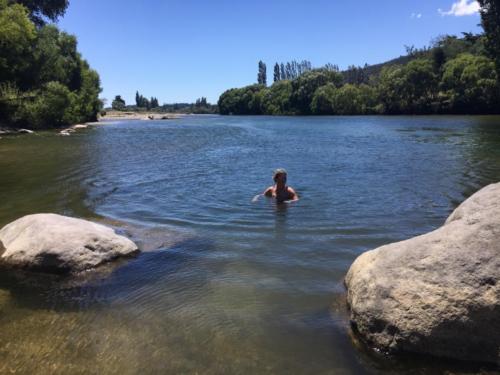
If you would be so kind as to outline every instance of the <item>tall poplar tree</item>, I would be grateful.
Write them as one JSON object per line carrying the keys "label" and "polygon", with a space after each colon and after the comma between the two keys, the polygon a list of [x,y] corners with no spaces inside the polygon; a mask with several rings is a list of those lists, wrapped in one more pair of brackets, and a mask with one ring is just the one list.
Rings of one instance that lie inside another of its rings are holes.
{"label": "tall poplar tree", "polygon": [[258,75],[257,80],[259,85],[260,84],[267,85],[267,80],[266,65],[264,62],[260,61],[259,60],[258,67]]}
{"label": "tall poplar tree", "polygon": [[275,63],[274,68],[274,82],[276,82],[280,81],[281,77],[280,76],[280,68],[278,63]]}
{"label": "tall poplar tree", "polygon": [[285,80],[287,79],[285,69],[284,63],[281,63],[280,66],[280,72],[281,80]]}

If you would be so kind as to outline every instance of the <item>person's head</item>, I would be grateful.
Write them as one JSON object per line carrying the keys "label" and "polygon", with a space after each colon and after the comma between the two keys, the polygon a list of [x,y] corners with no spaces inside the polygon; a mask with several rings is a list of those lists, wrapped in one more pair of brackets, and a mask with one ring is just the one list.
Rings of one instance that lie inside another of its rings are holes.
{"label": "person's head", "polygon": [[287,174],[286,170],[282,168],[279,168],[275,170],[273,174],[273,179],[275,183],[281,183],[285,184],[287,180]]}

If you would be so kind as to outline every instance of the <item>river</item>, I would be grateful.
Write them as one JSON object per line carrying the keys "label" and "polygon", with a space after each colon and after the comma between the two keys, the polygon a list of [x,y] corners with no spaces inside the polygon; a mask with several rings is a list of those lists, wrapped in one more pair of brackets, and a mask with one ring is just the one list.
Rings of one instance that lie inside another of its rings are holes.
{"label": "river", "polygon": [[[53,212],[105,222],[133,238],[145,251],[135,258],[73,280],[2,272],[0,279],[0,372],[37,373],[88,373],[153,374],[157,373],[250,374],[437,374],[447,371],[481,371],[473,365],[422,358],[392,358],[369,351],[350,334],[343,279],[354,258],[369,249],[437,229],[459,203],[483,186],[500,180],[500,117],[437,116],[431,117],[254,117],[189,116],[169,121],[110,121],[63,138],[53,131],[0,138],[0,227],[27,213]],[[287,168],[289,185],[298,192],[300,201],[280,206],[263,197],[253,203],[251,199],[272,183],[272,170],[279,167]]]}

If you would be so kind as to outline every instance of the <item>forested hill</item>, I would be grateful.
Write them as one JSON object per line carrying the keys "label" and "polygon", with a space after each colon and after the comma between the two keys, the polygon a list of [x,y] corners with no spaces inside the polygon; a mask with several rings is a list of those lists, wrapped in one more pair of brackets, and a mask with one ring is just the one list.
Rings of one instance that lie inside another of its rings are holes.
{"label": "forested hill", "polygon": [[273,84],[267,87],[267,72],[265,63],[259,61],[258,84],[227,90],[219,97],[218,106],[221,114],[318,115],[391,114],[492,114],[500,113],[500,10],[497,2],[481,0],[482,23],[485,33],[476,35],[465,32],[462,37],[450,36],[439,37],[428,47],[421,49],[407,47],[407,54],[382,64],[360,67],[352,66],[341,72],[336,65],[329,65],[313,69],[306,63],[274,64]]}
{"label": "forested hill", "polygon": [[57,127],[75,123],[95,120],[102,105],[98,97],[101,90],[99,76],[81,56],[77,49],[76,37],[61,31],[54,25],[49,23],[55,21],[64,14],[69,0],[0,0],[0,126],[39,128]]}

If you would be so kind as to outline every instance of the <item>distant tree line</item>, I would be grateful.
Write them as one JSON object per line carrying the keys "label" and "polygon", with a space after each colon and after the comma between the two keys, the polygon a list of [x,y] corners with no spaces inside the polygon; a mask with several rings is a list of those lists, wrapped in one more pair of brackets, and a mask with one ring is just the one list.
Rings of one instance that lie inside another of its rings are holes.
{"label": "distant tree line", "polygon": [[[436,38],[430,46],[419,49],[412,46],[406,46],[406,55],[383,64],[362,67],[350,66],[344,71],[340,71],[336,65],[328,64],[319,68],[312,68],[308,61],[274,64],[274,83],[268,87],[263,79],[258,80],[257,84],[225,91],[219,98],[218,105],[221,114],[233,114],[306,115],[311,114],[328,115],[381,114],[488,114],[500,113],[500,6],[498,1],[481,0],[480,4],[484,34],[463,33],[462,37],[446,35]],[[259,74],[266,69],[262,60],[259,64]]]}
{"label": "distant tree line", "polygon": [[152,109],[159,107],[159,103],[157,98],[152,96],[149,100],[142,95],[137,91],[136,92],[135,98],[136,106],[137,108],[141,108]]}
{"label": "distant tree line", "polygon": [[223,93],[219,99],[218,106],[221,114],[266,114],[273,115],[308,114],[328,115],[379,114],[496,113],[500,113],[500,100],[498,78],[494,61],[488,57],[484,35],[465,34],[463,38],[452,36],[444,36],[436,39],[431,47],[419,50],[411,49],[412,56],[404,64],[390,63],[373,73],[367,65],[363,67],[350,66],[347,70],[341,72],[334,65],[308,70],[289,79],[281,79],[281,67],[279,80],[269,87],[259,84],[229,90]]}
{"label": "distant tree line", "polygon": [[281,63],[275,63],[274,68],[274,74],[273,79],[275,83],[282,80],[289,80],[297,78],[301,75],[308,71],[312,70],[312,66],[310,61],[304,60],[300,62],[293,60],[291,62]]}
{"label": "distant tree line", "polygon": [[144,111],[149,110],[160,113],[181,113],[204,114],[213,114],[218,113],[218,109],[217,105],[213,105],[208,102],[206,97],[199,98],[193,103],[176,103],[159,105],[157,97],[153,97],[149,100],[137,92],[136,91],[135,105],[127,105],[125,101],[120,95],[116,95],[111,104],[112,109],[120,111]]}
{"label": "distant tree line", "polygon": [[98,97],[101,90],[99,76],[81,56],[77,49],[76,37],[61,31],[54,25],[46,22],[55,21],[64,14],[68,4],[68,0],[0,0],[0,125],[37,128],[57,127],[75,123],[95,120],[102,104]]}

